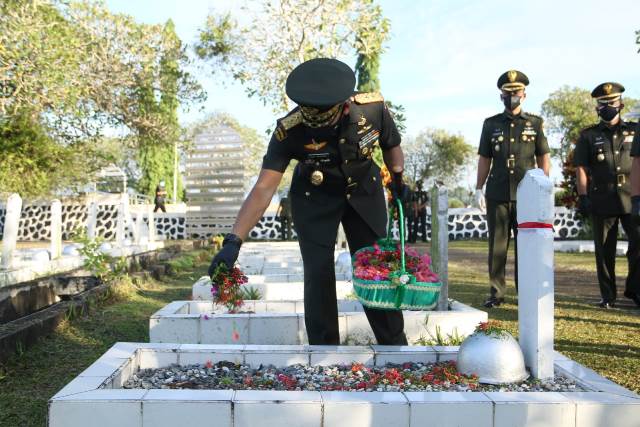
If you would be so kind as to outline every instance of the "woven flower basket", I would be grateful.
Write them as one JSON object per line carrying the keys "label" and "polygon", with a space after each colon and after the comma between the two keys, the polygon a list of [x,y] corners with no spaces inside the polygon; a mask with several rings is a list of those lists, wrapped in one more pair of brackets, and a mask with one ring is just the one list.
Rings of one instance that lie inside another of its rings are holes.
{"label": "woven flower basket", "polygon": [[[355,276],[355,266],[357,254],[363,252],[372,252],[376,249],[371,246],[359,249],[352,258],[353,278],[353,284],[355,292],[360,302],[365,306],[371,308],[391,310],[414,310],[419,311],[432,310],[437,306],[441,286],[441,282],[420,282],[410,273],[406,271],[405,254],[405,241],[404,218],[401,204],[399,201],[398,206],[401,252],[401,270],[390,273],[389,280],[377,281],[360,279]],[[391,228],[393,221],[392,210],[389,214],[389,223],[386,238],[378,240],[378,244],[382,250],[395,250],[396,246],[392,238]]]}

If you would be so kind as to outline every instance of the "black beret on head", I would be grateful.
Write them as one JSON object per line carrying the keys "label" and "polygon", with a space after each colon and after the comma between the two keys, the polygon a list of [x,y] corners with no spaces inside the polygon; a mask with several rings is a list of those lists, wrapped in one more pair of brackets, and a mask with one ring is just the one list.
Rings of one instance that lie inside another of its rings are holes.
{"label": "black beret on head", "polygon": [[591,93],[592,97],[598,100],[607,100],[614,99],[620,96],[625,90],[624,86],[618,83],[614,82],[606,82],[597,86]]}
{"label": "black beret on head", "polygon": [[519,71],[515,70],[509,70],[500,76],[497,82],[497,87],[502,90],[511,91],[516,91],[522,89],[529,84],[529,80],[527,76],[523,73]]}
{"label": "black beret on head", "polygon": [[286,82],[286,95],[294,102],[299,105],[313,107],[320,109],[326,109],[346,100],[353,95],[356,79],[355,74],[349,66],[339,60],[327,58],[317,58],[305,62],[297,66],[289,75]]}

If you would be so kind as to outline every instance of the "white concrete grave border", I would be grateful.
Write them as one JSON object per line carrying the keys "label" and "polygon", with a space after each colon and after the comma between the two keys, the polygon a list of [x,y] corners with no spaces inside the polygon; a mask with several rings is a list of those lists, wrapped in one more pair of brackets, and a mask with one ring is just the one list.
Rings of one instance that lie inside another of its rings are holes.
{"label": "white concrete grave border", "polygon": [[[294,345],[307,343],[304,315],[304,302],[300,300],[255,300],[245,302],[243,309],[255,313],[245,313],[231,314],[226,313],[212,314],[214,306],[212,302],[200,301],[173,301],[149,317],[150,342],[218,344],[255,344]],[[414,343],[421,339],[435,339],[438,332],[445,338],[456,335],[463,337],[470,335],[479,323],[487,321],[487,313],[453,300],[449,311],[404,311],[405,332],[410,343]],[[338,300],[338,304],[340,336],[344,344],[368,344],[376,341],[361,304],[355,300]]]}
{"label": "white concrete grave border", "polygon": [[578,382],[589,391],[568,393],[546,392],[368,392],[248,391],[217,390],[121,389],[122,384],[138,369],[166,367],[173,363],[182,365],[224,360],[250,364],[267,363],[283,366],[295,363],[330,364],[360,362],[370,365],[382,365],[391,362],[455,360],[458,347],[316,346],[282,346],[116,343],[112,348],[50,399],[48,426],[53,427],[91,426],[96,427],[158,427],[187,425],[208,425],[241,427],[261,425],[312,426],[410,426],[423,425],[430,420],[440,427],[456,426],[493,427],[517,425],[523,426],[586,427],[599,426],[636,427],[640,418],[640,396],[600,376],[591,370],[556,352],[555,370]]}

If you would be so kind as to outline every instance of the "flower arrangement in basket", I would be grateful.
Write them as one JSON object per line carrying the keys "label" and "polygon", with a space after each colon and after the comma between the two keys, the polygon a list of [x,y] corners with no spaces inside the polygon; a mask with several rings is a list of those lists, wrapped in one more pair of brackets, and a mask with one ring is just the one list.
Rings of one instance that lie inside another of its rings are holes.
{"label": "flower arrangement in basket", "polygon": [[229,313],[236,313],[243,304],[243,293],[242,286],[248,282],[247,276],[243,274],[241,270],[235,266],[230,269],[224,263],[220,263],[216,268],[211,278],[212,284],[211,290],[214,304],[221,305],[227,308]]}
{"label": "flower arrangement in basket", "polygon": [[428,254],[421,255],[414,249],[404,247],[404,220],[401,203],[398,208],[400,231],[400,242],[396,243],[391,238],[391,228],[393,217],[390,212],[387,237],[380,240],[372,246],[366,247],[357,251],[352,258],[353,276],[353,283],[355,292],[362,304],[371,308],[398,310],[431,310],[437,305],[441,284],[438,277],[431,269],[431,261]]}

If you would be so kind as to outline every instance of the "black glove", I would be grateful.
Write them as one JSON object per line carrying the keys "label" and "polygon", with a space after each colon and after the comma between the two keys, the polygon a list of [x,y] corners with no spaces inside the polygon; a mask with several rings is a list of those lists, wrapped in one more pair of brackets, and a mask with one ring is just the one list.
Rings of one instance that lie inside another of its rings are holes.
{"label": "black glove", "polygon": [[592,204],[589,197],[586,195],[579,195],[578,206],[578,210],[579,214],[585,217],[589,215],[591,212],[592,208]]}
{"label": "black glove", "polygon": [[632,216],[636,217],[640,217],[640,195],[636,195],[631,197],[631,201],[632,205],[631,212]]}
{"label": "black glove", "polygon": [[404,184],[402,177],[402,172],[394,173],[390,187],[394,207],[397,207],[397,203],[398,199],[403,204],[408,201],[409,195],[409,190],[408,186]]}
{"label": "black glove", "polygon": [[224,239],[222,248],[215,256],[212,261],[208,270],[208,275],[212,277],[219,264],[224,263],[230,269],[232,268],[238,257],[242,241],[236,234],[227,234]]}

